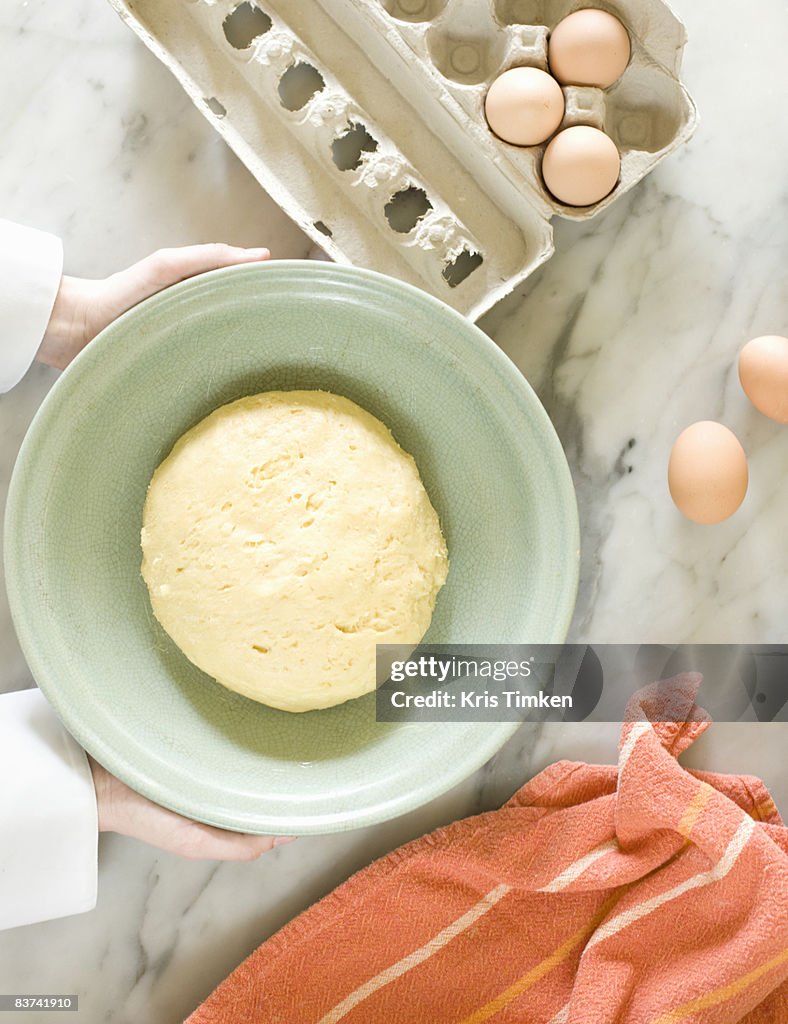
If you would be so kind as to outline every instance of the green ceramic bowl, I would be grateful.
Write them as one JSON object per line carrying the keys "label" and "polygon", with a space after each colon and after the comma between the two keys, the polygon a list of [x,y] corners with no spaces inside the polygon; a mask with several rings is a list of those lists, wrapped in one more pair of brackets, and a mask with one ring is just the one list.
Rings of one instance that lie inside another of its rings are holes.
{"label": "green ceramic bowl", "polygon": [[346,395],[386,422],[401,445],[415,457],[447,538],[451,568],[427,638],[434,642],[562,642],[566,634],[576,595],[579,545],[575,495],[562,449],[543,407],[516,368],[482,332],[447,306],[410,286],[371,272],[308,261],[282,261],[213,272],[171,288],[123,315],[80,355],[52,389],[29,429],[13,475],[6,514],[6,575],[12,614],[34,677],[70,731],[104,766],[143,794],[190,817],[236,830],[298,834],[338,831],[394,817],[439,795],[483,764],[515,730],[511,723],[377,724],[373,694],[336,708],[296,715],[267,708],[226,690],[187,661],[154,620],[140,570],[140,518],[150,476],[180,435],[215,408],[244,395],[270,389],[322,388]]}

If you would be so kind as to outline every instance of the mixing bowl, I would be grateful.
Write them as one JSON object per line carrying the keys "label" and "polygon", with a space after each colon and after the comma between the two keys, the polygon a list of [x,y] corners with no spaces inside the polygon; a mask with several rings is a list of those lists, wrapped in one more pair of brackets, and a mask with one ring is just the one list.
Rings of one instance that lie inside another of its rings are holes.
{"label": "mixing bowl", "polygon": [[76,359],[47,396],[23,444],[11,483],[6,516],[6,575],[12,614],[34,677],[72,734],[110,771],[153,800],[196,819],[239,831],[297,834],[327,832],[370,824],[412,809],[456,784],[487,760],[516,729],[512,723],[377,723],[374,694],[334,708],[297,715],[268,708],[224,689],[190,663],[156,623],[140,571],[140,518],[150,476],[180,435],[215,408],[244,395],[270,389],[320,388],[346,395],[385,422],[404,449],[414,455],[448,541],[451,569],[426,640],[437,643],[558,643],[564,641],[576,595],[579,545],[575,496],[564,454],[546,413],[518,370],[478,328],[435,299],[410,286],[371,272],[310,261],[280,261],[216,271],[177,285],[139,305],[111,325]]}

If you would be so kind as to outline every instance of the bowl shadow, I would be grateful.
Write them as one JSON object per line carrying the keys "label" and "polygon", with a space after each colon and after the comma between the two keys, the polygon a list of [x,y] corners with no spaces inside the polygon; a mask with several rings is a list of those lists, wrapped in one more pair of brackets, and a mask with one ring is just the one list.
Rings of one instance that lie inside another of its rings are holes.
{"label": "bowl shadow", "polygon": [[152,647],[161,666],[162,674],[181,695],[210,731],[222,734],[233,746],[263,757],[294,763],[306,764],[335,760],[363,749],[378,741],[396,726],[375,721],[375,692],[335,707],[299,713],[293,713],[269,707],[228,689],[191,663],[154,618],[146,590],[142,583],[147,614],[154,632]]}

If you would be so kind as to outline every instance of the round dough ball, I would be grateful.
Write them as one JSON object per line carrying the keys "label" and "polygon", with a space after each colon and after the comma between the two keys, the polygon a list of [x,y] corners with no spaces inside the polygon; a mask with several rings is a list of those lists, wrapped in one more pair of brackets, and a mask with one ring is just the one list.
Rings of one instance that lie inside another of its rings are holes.
{"label": "round dough ball", "polygon": [[511,144],[522,146],[531,146],[541,144],[557,130],[564,116],[565,103],[562,91],[555,79],[541,69],[530,67],[517,67],[508,70],[495,79],[489,89],[485,101],[485,113],[489,126],[498,137]]}
{"label": "round dough ball", "polygon": [[668,473],[669,490],[678,509],[689,519],[699,524],[714,524],[729,518],[743,502],[748,486],[748,469],[746,456],[741,444],[732,431],[720,423],[709,421],[699,421],[686,428],[678,437],[671,452]]}
{"label": "round dough ball", "polygon": [[752,403],[761,413],[782,424],[788,424],[788,338],[777,336],[763,336],[752,340],[745,345],[739,356],[739,376],[743,389]]}
{"label": "round dough ball", "polygon": [[562,131],[552,139],[545,151],[542,166],[542,173],[546,186],[555,198],[567,205],[580,207],[592,205],[604,199],[617,184],[620,173],[620,155],[612,139],[603,132],[591,126],[573,126]]}
{"label": "round dough ball", "polygon": [[142,570],[156,618],[190,660],[227,687],[272,707],[299,712],[336,705],[376,688],[376,643],[418,644],[429,626],[437,594],[448,574],[447,551],[438,520],[412,457],[403,451],[382,423],[346,398],[320,391],[264,392],[221,407],[182,436],[152,478],[143,512]]}
{"label": "round dough ball", "polygon": [[548,61],[551,72],[561,84],[607,88],[619,79],[629,63],[631,52],[630,37],[624,25],[610,13],[595,9],[584,9],[571,14],[559,23],[550,36],[548,51]]}

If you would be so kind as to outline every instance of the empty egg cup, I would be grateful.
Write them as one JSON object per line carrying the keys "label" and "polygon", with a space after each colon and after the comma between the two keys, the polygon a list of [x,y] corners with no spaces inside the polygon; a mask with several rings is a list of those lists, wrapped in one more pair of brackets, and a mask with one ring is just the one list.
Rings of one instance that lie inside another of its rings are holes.
{"label": "empty egg cup", "polygon": [[546,70],[549,31],[577,6],[564,0],[308,0],[188,0],[108,0],[123,19],[178,78],[197,106],[286,212],[336,261],[362,265],[416,284],[475,320],[531,273],[553,253],[551,218],[556,214],[579,220],[592,216],[633,185],[693,133],[696,110],[678,78],[685,30],[662,0],[621,0],[605,7],[627,26],[632,44],[631,62],[623,77],[608,90],[565,87],[566,108],[560,129],[581,123],[602,129],[613,139],[622,156],[620,183],[606,199],[588,208],[563,206],[546,191],[539,169],[544,147],[516,147],[499,140],[487,127],[483,107],[488,84],[507,68],[527,64]]}

